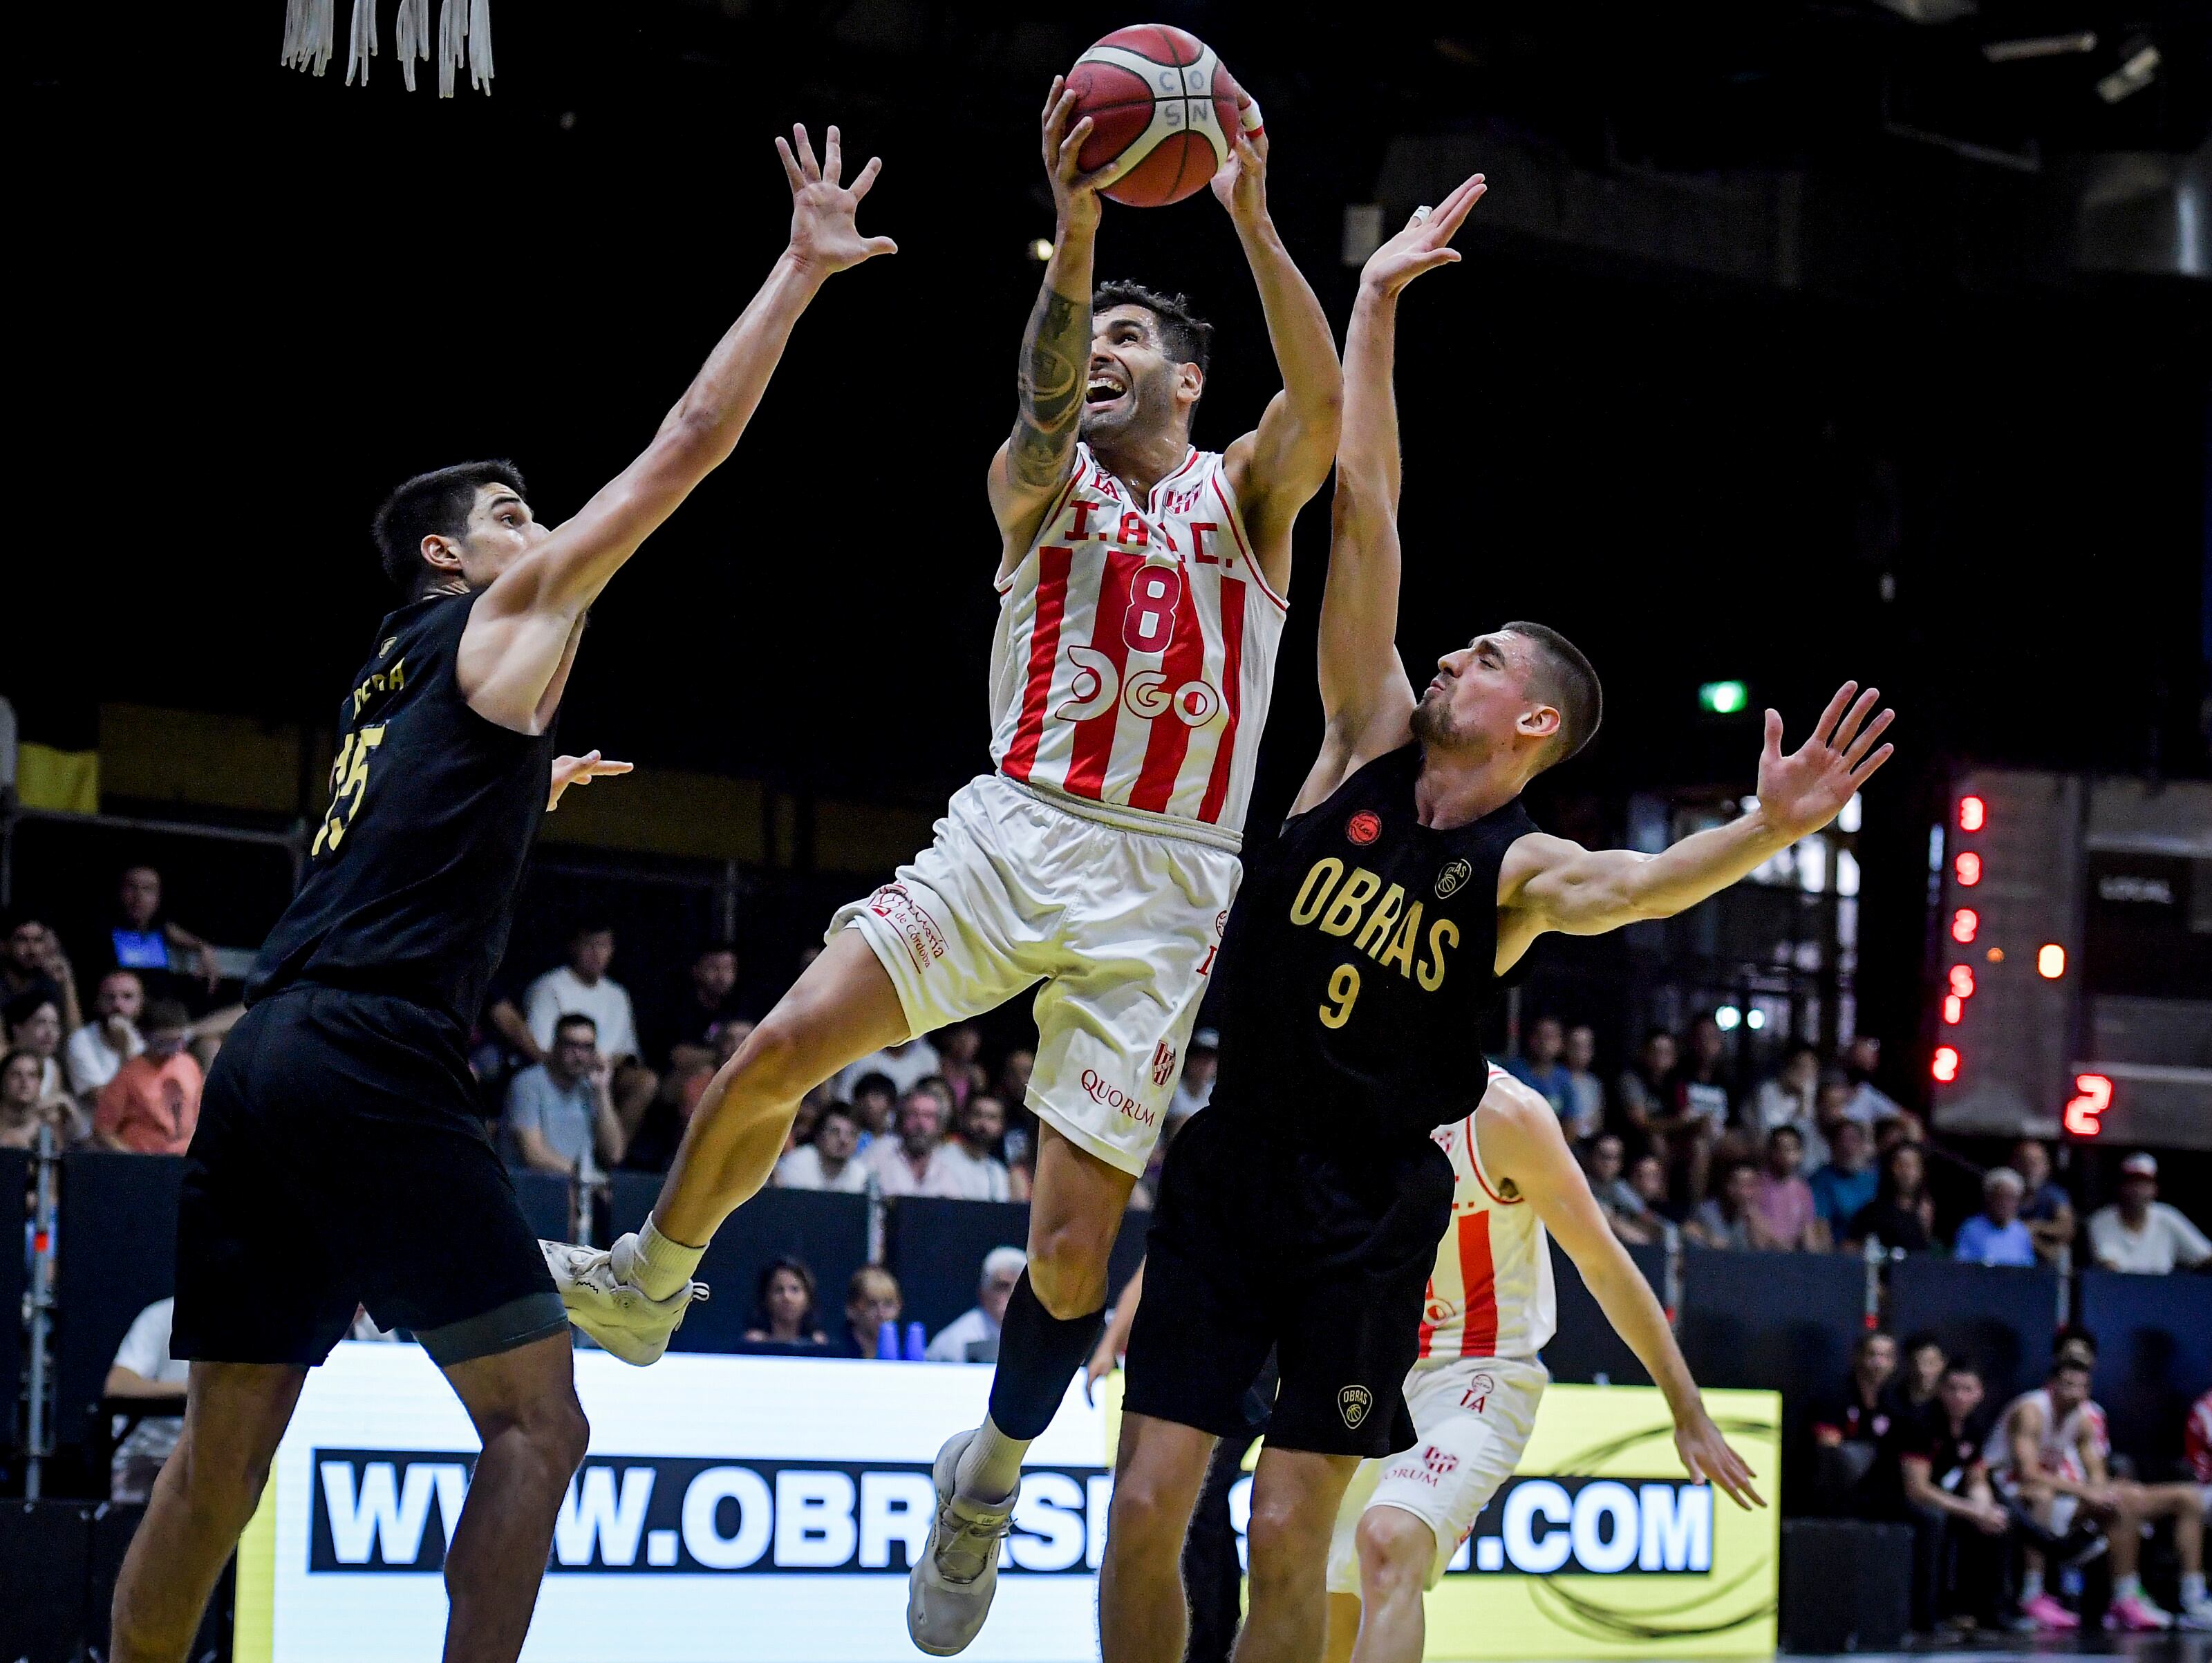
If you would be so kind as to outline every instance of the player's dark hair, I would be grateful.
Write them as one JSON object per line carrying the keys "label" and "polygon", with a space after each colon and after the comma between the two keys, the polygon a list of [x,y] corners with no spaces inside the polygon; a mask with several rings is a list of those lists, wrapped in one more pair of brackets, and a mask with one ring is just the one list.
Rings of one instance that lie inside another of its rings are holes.
{"label": "player's dark hair", "polygon": [[556,1040],[562,1030],[580,1026],[590,1029],[595,1042],[598,1031],[596,1019],[584,1012],[569,1012],[559,1016],[555,1025],[555,1033]]}
{"label": "player's dark hair", "polygon": [[1164,347],[1175,361],[1196,363],[1203,376],[1209,369],[1214,325],[1197,314],[1188,296],[1179,293],[1171,295],[1127,280],[1114,280],[1097,285],[1092,299],[1093,315],[1116,306],[1134,306],[1152,313]]}
{"label": "player's dark hair", "polygon": [[527,495],[522,475],[514,463],[502,459],[488,459],[450,465],[411,477],[395,489],[376,511],[372,531],[387,578],[412,600],[428,586],[432,569],[422,558],[421,543],[427,536],[440,535],[458,539],[463,536],[480,487],[503,483],[520,497]]}
{"label": "player's dark hair", "polygon": [[1532,689],[1560,712],[1560,725],[1546,754],[1541,767],[1547,768],[1569,760],[1580,750],[1598,731],[1602,717],[1602,695],[1598,676],[1584,654],[1557,630],[1533,622],[1519,621],[1501,625],[1502,632],[1518,635],[1537,646],[1537,665]]}

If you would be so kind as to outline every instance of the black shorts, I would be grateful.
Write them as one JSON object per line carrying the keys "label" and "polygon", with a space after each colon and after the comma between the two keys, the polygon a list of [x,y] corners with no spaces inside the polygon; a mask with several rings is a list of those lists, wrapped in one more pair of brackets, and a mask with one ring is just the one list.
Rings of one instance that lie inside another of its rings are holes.
{"label": "black shorts", "polygon": [[1127,1350],[1125,1409],[1230,1438],[1249,1433],[1245,1399],[1272,1346],[1280,1374],[1267,1437],[1278,1446],[1325,1454],[1380,1458],[1413,1446],[1416,1436],[1401,1395],[1404,1377],[1415,1360],[1427,1280],[1452,1209],[1450,1162],[1432,1143],[1352,1168],[1335,1159],[1283,1150],[1260,1125],[1214,1107],[1188,1120],[1168,1151],[1149,1241],[1143,1295]]}
{"label": "black shorts", "polygon": [[565,1315],[534,1235],[477,1114],[459,1032],[450,1021],[405,999],[298,986],[258,1002],[229,1033],[208,1077],[182,1187],[172,1355],[179,1359],[310,1366],[321,1363],[363,1305],[380,1327],[409,1329],[441,1366],[495,1354],[566,1331]]}

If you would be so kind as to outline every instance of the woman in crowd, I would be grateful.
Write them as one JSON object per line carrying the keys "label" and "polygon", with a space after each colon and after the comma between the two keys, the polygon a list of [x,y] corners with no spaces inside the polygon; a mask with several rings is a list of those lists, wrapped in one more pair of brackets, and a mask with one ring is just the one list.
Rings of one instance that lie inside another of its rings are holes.
{"label": "woman in crowd", "polygon": [[1752,1205],[1757,1187],[1757,1169],[1747,1163],[1737,1163],[1724,1168],[1712,1196],[1700,1204],[1684,1229],[1692,1240],[1703,1246],[1717,1248],[1751,1249],[1763,1244],[1753,1226]]}
{"label": "woman in crowd", "polygon": [[1886,1248],[1922,1253],[1935,1247],[1933,1204],[1926,1188],[1924,1154],[1917,1143],[1907,1140],[1892,1144],[1882,1160],[1875,1199],[1853,1217],[1849,1229],[1849,1244],[1856,1251],[1869,1240],[1877,1241]]}
{"label": "woman in crowd", "polygon": [[0,1061],[0,1148],[29,1150],[36,1147],[40,1126],[52,1124],[63,1141],[68,1141],[68,1100],[50,1098],[42,1094],[40,1059],[32,1050],[20,1047],[9,1049]]}
{"label": "woman in crowd", "polygon": [[826,1346],[827,1338],[818,1325],[816,1311],[817,1281],[809,1266],[793,1257],[781,1257],[772,1261],[763,1272],[758,1282],[754,1325],[745,1332],[745,1340]]}

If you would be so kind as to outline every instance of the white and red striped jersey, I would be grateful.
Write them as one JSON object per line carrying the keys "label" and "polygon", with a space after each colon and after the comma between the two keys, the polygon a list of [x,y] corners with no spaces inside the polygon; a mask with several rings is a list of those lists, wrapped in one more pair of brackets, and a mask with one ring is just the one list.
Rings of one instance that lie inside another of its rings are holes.
{"label": "white and red striped jersey", "polygon": [[2042,1472],[2081,1482],[2090,1476],[2081,1454],[2085,1446],[2109,1457],[2110,1448],[2105,1411],[2094,1401],[2084,1400],[2063,1418],[2057,1416],[2048,1388],[2039,1388],[2015,1398],[1999,1416],[1985,1442],[1983,1457],[1994,1478],[2008,1484],[2017,1480],[2010,1435],[2017,1411],[2032,1400],[2040,1406],[2042,1426],[2038,1454]]}
{"label": "white and red striped jersey", "polygon": [[1235,847],[1246,810],[1285,610],[1255,560],[1219,454],[1194,450],[1140,502],[1079,442],[1073,473],[1019,565],[1000,585],[1000,614],[993,651],[994,761],[1004,776],[1083,810],[1086,804],[1183,822],[1162,828]]}
{"label": "white and red striped jersey", "polygon": [[2197,1481],[2201,1484],[2212,1485],[2212,1391],[2209,1391],[2195,1401],[2186,1424],[2185,1435],[2185,1455]]}
{"label": "white and red striped jersey", "polygon": [[[1483,1169],[1475,1133],[1475,1116],[1472,1114],[1431,1133],[1453,1163],[1455,1186],[1452,1219],[1441,1240],[1426,1295],[1418,1353],[1422,1359],[1472,1356],[1533,1357],[1557,1327],[1555,1291],[1547,1230],[1523,1199],[1507,1199]],[[1494,1063],[1488,1070],[1491,1081],[1506,1077]]]}

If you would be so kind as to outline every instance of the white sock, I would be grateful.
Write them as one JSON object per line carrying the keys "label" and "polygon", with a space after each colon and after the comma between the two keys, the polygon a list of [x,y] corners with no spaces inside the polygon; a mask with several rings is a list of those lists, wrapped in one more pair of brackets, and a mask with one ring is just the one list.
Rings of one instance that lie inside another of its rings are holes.
{"label": "white sock", "polygon": [[2112,1598],[2116,1600],[2130,1598],[2141,1599],[2142,1591],[2139,1575],[2131,1574],[2114,1576],[2112,1585]]}
{"label": "white sock", "polygon": [[637,1236],[635,1254],[624,1256],[628,1262],[615,1265],[616,1273],[655,1300],[669,1298],[690,1282],[705,1249],[679,1242],[663,1235],[650,1217]]}
{"label": "white sock", "polygon": [[2021,1598],[2025,1604],[2040,1597],[2045,1593],[2044,1574],[2040,1569],[2029,1569],[2023,1571]]}
{"label": "white sock", "polygon": [[1030,1441],[1009,1437],[987,1416],[960,1458],[957,1469],[956,1490],[969,1500],[993,1503],[1005,1501],[1018,1486],[1022,1464]]}
{"label": "white sock", "polygon": [[2180,1581],[2181,1597],[2185,1604],[2197,1604],[2204,1602],[2207,1596],[2204,1575],[2200,1571],[2183,1573]]}

